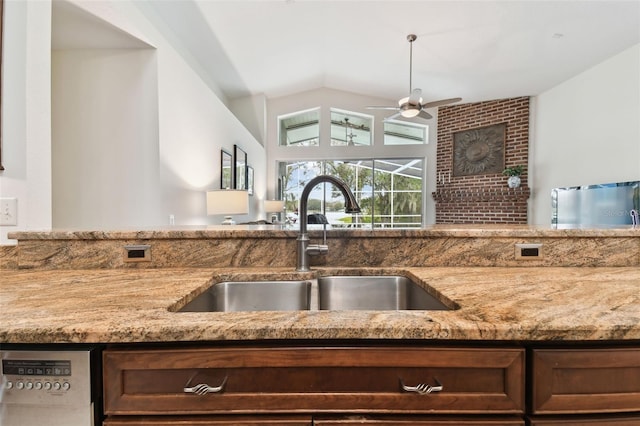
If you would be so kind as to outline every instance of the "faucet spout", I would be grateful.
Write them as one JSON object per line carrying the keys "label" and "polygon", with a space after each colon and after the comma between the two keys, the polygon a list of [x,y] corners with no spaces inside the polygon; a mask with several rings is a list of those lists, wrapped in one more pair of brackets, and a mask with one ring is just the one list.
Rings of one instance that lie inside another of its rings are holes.
{"label": "faucet spout", "polygon": [[321,248],[317,247],[309,247],[309,239],[307,234],[308,216],[308,199],[313,188],[318,184],[324,182],[331,183],[337,187],[343,195],[345,200],[345,213],[359,213],[361,210],[354,195],[346,183],[342,180],[336,177],[328,175],[319,175],[312,179],[304,188],[300,200],[299,215],[300,231],[297,240],[297,271],[309,271],[309,254],[326,253],[328,249],[325,246]]}

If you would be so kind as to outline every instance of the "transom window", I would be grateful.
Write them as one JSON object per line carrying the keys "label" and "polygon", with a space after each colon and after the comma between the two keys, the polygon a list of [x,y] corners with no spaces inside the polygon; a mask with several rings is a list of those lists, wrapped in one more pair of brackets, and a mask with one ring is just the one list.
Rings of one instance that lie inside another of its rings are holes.
{"label": "transom window", "polygon": [[372,143],[372,137],[373,117],[371,116],[335,109],[331,109],[331,146],[370,146]]}
{"label": "transom window", "polygon": [[397,120],[389,120],[384,122],[384,136],[383,141],[384,145],[405,145],[426,144],[428,141],[428,126],[419,124],[409,123]]}
{"label": "transom window", "polygon": [[320,137],[320,108],[308,110],[294,113],[278,117],[279,125],[279,146],[296,146],[300,147],[311,146],[318,146]]}
{"label": "transom window", "polygon": [[[332,108],[330,112],[330,146],[373,146],[373,132],[374,120],[373,116]],[[279,146],[294,146],[299,147],[320,146],[321,115],[319,107],[278,117],[279,141]],[[412,145],[428,143],[428,124],[411,123],[399,120],[388,120],[383,123],[383,134],[382,144],[387,145]]]}

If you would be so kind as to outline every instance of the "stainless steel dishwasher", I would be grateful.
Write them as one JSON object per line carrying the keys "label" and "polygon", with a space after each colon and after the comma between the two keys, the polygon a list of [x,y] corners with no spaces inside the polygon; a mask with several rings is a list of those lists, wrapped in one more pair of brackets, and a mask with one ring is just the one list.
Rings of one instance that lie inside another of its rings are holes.
{"label": "stainless steel dishwasher", "polygon": [[61,347],[57,345],[43,346],[19,346],[1,345],[0,350],[0,374],[1,378],[0,399],[0,426],[39,426],[43,425],[54,426],[62,425],[69,426],[96,426],[101,424],[101,403],[100,352],[98,348],[69,346]]}

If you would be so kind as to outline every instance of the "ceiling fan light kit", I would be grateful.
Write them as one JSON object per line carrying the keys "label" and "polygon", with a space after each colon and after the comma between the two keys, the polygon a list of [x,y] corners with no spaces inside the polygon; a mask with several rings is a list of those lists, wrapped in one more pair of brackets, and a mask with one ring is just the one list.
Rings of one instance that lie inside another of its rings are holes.
{"label": "ceiling fan light kit", "polygon": [[394,119],[400,116],[406,118],[413,118],[418,117],[424,119],[430,119],[433,117],[424,109],[445,105],[451,103],[459,102],[462,98],[454,98],[424,103],[421,94],[422,92],[420,88],[412,89],[412,49],[413,43],[418,37],[414,34],[410,34],[406,37],[410,44],[409,77],[409,91],[410,95],[399,100],[397,107],[387,106],[369,106],[368,109],[377,109],[394,110],[397,112],[384,120]]}

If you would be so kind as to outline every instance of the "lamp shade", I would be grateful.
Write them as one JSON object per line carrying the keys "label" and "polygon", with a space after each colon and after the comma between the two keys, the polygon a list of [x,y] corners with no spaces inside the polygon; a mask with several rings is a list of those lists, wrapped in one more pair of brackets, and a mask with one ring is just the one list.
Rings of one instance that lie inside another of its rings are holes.
{"label": "lamp shade", "polygon": [[284,201],[280,200],[265,200],[264,203],[265,212],[270,213],[278,213],[284,210]]}
{"label": "lamp shade", "polygon": [[248,191],[244,190],[215,190],[206,192],[206,197],[207,215],[225,215],[248,214],[249,210],[249,206]]}

